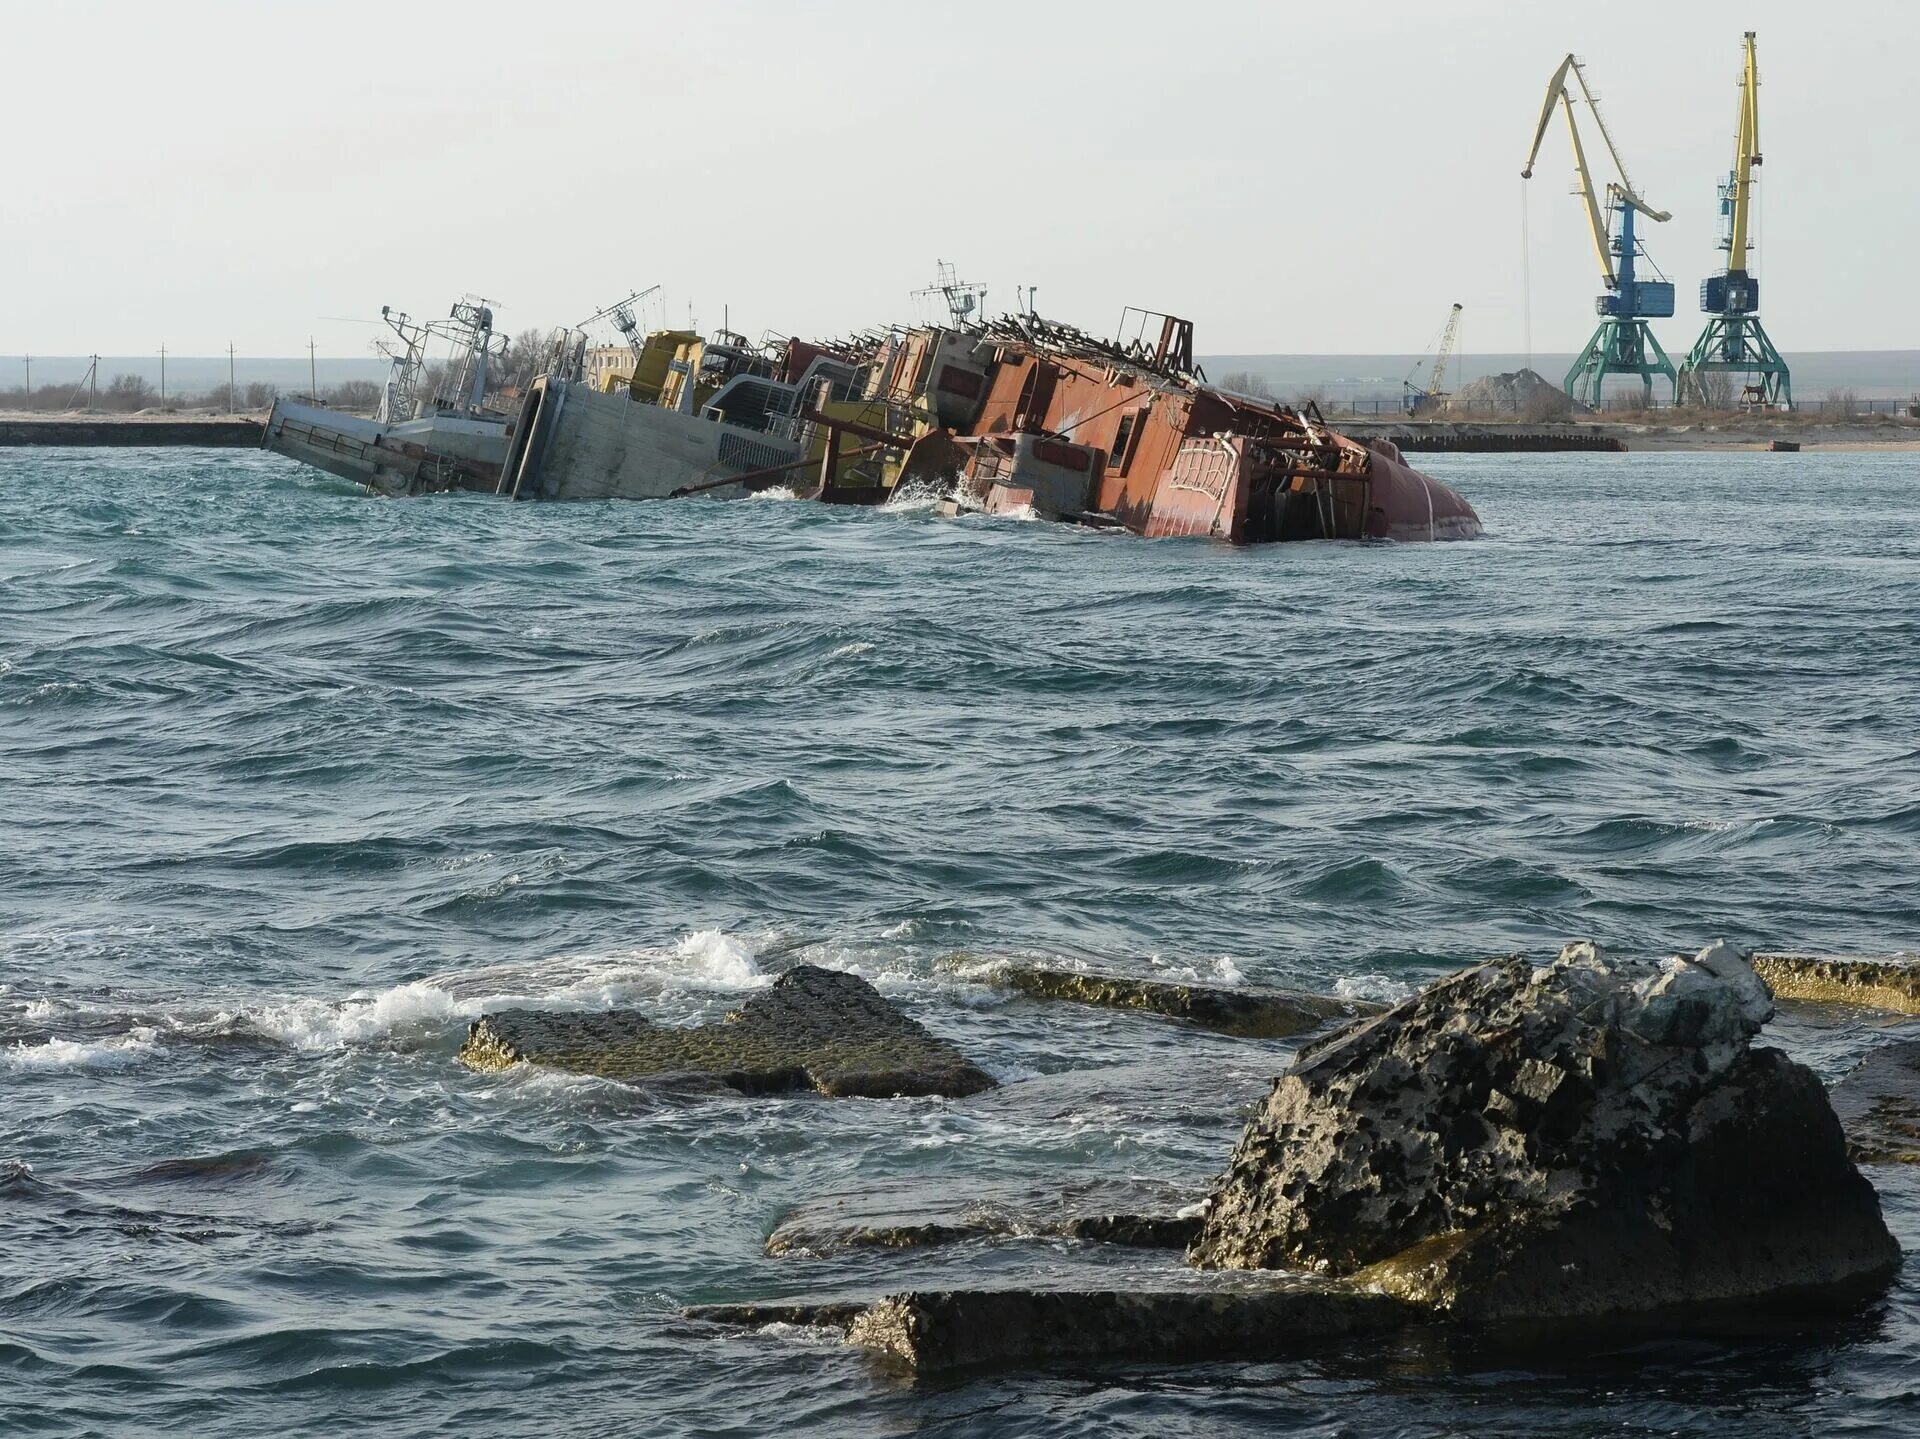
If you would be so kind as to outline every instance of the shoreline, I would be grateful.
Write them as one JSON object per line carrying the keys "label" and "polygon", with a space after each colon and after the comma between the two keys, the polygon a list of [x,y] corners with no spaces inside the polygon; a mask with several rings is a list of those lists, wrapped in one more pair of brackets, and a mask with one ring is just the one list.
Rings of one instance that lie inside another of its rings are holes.
{"label": "shoreline", "polygon": [[1537,423],[1497,421],[1359,420],[1343,424],[1340,417],[1329,417],[1328,426],[1358,439],[1387,438],[1409,453],[1437,451],[1472,452],[1475,440],[1485,440],[1487,450],[1581,450],[1616,451],[1613,442],[1627,452],[1767,452],[1775,440],[1797,442],[1803,451],[1862,452],[1920,451],[1920,421],[1883,420],[1732,423],[1693,421],[1671,424],[1599,420]]}
{"label": "shoreline", "polygon": [[[1328,427],[1357,440],[1387,439],[1409,454],[1497,452],[1767,452],[1774,440],[1796,441],[1804,452],[1865,453],[1920,452],[1920,421],[1883,419],[1851,422],[1792,421],[1722,424],[1695,421],[1673,424],[1600,420],[1540,423],[1452,420],[1383,420],[1328,417]],[[0,411],[0,447],[83,447],[148,445],[238,447],[260,444],[265,414],[158,413],[107,414]]]}

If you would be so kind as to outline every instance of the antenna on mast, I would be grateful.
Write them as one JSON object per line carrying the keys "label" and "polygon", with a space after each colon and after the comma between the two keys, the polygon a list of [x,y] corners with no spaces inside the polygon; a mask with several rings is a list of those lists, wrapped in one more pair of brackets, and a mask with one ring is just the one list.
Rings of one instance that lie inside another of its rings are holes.
{"label": "antenna on mast", "polygon": [[932,284],[912,292],[912,297],[919,300],[939,295],[946,304],[950,323],[956,327],[978,322],[977,318],[983,318],[987,291],[984,286],[958,279],[955,264],[936,259],[936,278]]}

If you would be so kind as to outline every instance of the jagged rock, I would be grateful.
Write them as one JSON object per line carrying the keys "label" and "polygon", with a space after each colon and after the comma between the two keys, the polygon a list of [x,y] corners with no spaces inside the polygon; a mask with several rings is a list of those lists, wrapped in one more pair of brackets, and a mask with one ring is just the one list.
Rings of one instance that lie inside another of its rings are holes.
{"label": "jagged rock", "polygon": [[1920,961],[1911,956],[1827,956],[1786,953],[1764,953],[1753,956],[1754,968],[1780,998],[1857,1005],[1920,1014]]}
{"label": "jagged rock", "polygon": [[966,1193],[943,1192],[923,1181],[876,1184],[855,1194],[833,1195],[801,1204],[784,1217],[765,1242],[768,1254],[818,1257],[851,1249],[929,1247],[975,1238],[1067,1238],[1139,1248],[1184,1249],[1199,1233],[1199,1216],[1179,1213],[1199,1197],[1196,1189],[1142,1181],[1104,1181],[1050,1188],[975,1183]]}
{"label": "jagged rock", "polygon": [[473,1024],[459,1058],[475,1069],[494,1070],[525,1062],[625,1081],[672,1075],[701,1074],[749,1095],[811,1088],[831,1096],[969,1095],[994,1086],[992,1078],[900,1011],[863,980],[845,973],[803,964],[790,969],[719,1024],[686,1029],[657,1026],[639,1012],[618,1010],[589,1013],[510,1010],[484,1016]]}
{"label": "jagged rock", "polygon": [[1907,1040],[1873,1050],[1829,1092],[1832,1105],[1847,1136],[1849,1152],[1857,1161],[1879,1163],[1920,1163],[1920,1041]]}
{"label": "jagged rock", "polygon": [[1661,964],[1616,962],[1584,943],[1541,970],[1518,958],[1492,961],[1443,980],[1383,1015],[1304,1049],[1244,1133],[1189,1257],[1201,1265],[1244,1268],[1296,1266],[1349,1276],[1462,1318],[1562,1318],[1631,1313],[1700,1301],[1754,1299],[1797,1289],[1883,1282],[1900,1260],[1872,1190],[1847,1157],[1839,1123],[1815,1075],[1778,1052],[1749,1046],[1773,1010],[1769,993],[1742,956],[1725,944]]}
{"label": "jagged rock", "polygon": [[844,1325],[850,1342],[916,1372],[1065,1360],[1120,1359],[1149,1362],[1286,1357],[1331,1341],[1398,1329],[1419,1318],[1416,1310],[1390,1297],[1338,1284],[1277,1280],[1265,1284],[1176,1289],[1003,1289],[918,1291],[890,1296],[861,1308],[848,1321],[844,1303],[792,1301],[767,1305],[705,1306],[685,1311],[688,1318],[755,1325],[776,1322]]}
{"label": "jagged rock", "polygon": [[1184,1020],[1214,1031],[1245,1038],[1284,1038],[1320,1029],[1330,1021],[1350,1019],[1361,1013],[1378,1012],[1378,1007],[1315,994],[1178,983],[1010,963],[1000,967],[994,975],[1002,983],[1030,997],[1069,1001],[1109,1008],[1136,1010]]}

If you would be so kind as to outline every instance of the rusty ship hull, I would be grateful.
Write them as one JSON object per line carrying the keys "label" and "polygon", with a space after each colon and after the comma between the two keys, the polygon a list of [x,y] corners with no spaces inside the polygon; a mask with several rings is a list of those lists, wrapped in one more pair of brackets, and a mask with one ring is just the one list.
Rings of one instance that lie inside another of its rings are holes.
{"label": "rusty ship hull", "polygon": [[965,329],[929,328],[892,335],[871,360],[875,391],[918,413],[940,436],[922,440],[915,450],[951,442],[958,494],[984,509],[1121,528],[1149,537],[1204,537],[1238,544],[1318,539],[1424,541],[1476,538],[1483,531],[1471,504],[1449,485],[1412,467],[1389,440],[1357,441],[1329,428],[1310,405],[1301,410],[1209,385],[1193,360],[1191,324],[1166,316],[1154,342],[1122,345],[1026,314]]}

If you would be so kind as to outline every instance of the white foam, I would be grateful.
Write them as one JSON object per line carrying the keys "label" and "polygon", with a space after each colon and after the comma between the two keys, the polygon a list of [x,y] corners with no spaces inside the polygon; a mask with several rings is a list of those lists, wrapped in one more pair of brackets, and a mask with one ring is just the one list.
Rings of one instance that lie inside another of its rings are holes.
{"label": "white foam", "polygon": [[730,989],[758,987],[771,983],[771,977],[764,974],[757,964],[758,945],[716,929],[693,931],[675,946],[674,955],[687,964],[686,979],[692,983]]}
{"label": "white foam", "polygon": [[462,1016],[462,1005],[450,994],[427,981],[417,981],[373,994],[356,994],[342,1004],[315,998],[298,998],[249,1013],[246,1018],[255,1031],[300,1050],[327,1050],[389,1037],[399,1032],[427,1027],[444,1028],[448,1022]]}
{"label": "white foam", "polygon": [[838,658],[859,655],[871,652],[875,648],[871,642],[857,641],[841,645],[830,653],[829,658]]}
{"label": "white foam", "polygon": [[54,1037],[36,1045],[16,1044],[4,1054],[5,1063],[17,1070],[115,1070],[140,1063],[157,1051],[156,1030],[137,1026],[126,1034],[103,1040],[88,1042]]}
{"label": "white foam", "polygon": [[1343,999],[1395,1004],[1411,996],[1415,988],[1407,982],[1379,973],[1365,973],[1339,978],[1332,987],[1336,996]]}
{"label": "white foam", "polygon": [[801,498],[800,494],[791,487],[776,486],[765,489],[749,492],[747,498],[751,499],[776,502],[795,501]]}

